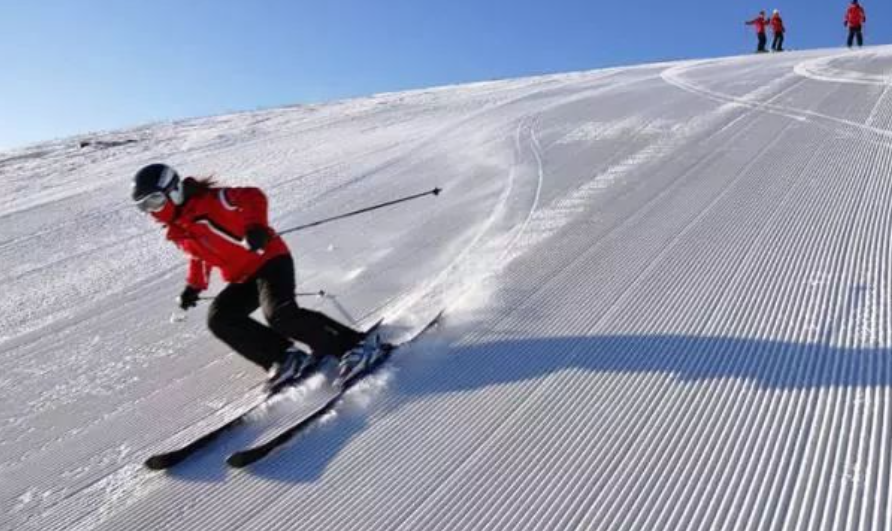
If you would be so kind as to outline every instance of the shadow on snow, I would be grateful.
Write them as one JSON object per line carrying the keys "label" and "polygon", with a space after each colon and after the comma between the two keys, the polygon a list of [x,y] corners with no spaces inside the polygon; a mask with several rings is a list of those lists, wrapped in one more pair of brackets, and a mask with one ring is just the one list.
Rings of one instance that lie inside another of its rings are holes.
{"label": "shadow on snow", "polygon": [[[892,350],[875,348],[847,349],[822,345],[714,337],[657,336],[612,336],[536,338],[465,345],[449,345],[444,341],[431,340],[401,353],[391,364],[399,369],[384,392],[379,392],[369,408],[344,408],[333,421],[316,426],[264,460],[243,472],[282,482],[312,482],[321,478],[332,461],[351,440],[365,430],[373,414],[379,423],[400,408],[418,399],[433,395],[477,390],[542,378],[563,371],[588,371],[594,373],[659,373],[681,381],[697,381],[711,379],[741,379],[758,388],[790,389],[887,386],[892,384]],[[205,456],[173,473],[175,477],[195,481],[215,481],[225,478],[226,468],[207,462],[211,456]],[[220,457],[218,448],[211,452],[217,464]],[[235,441],[226,447],[238,446]]]}

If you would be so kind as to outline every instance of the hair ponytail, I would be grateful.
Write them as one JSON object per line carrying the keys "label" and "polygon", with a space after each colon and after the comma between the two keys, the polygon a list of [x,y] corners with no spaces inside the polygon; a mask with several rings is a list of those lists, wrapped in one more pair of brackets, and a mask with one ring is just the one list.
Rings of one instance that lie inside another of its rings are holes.
{"label": "hair ponytail", "polygon": [[213,176],[206,176],[200,177],[193,178],[197,187],[201,191],[206,191],[218,185],[218,183],[214,180]]}
{"label": "hair ponytail", "polygon": [[207,176],[203,177],[188,177],[183,180],[182,184],[184,192],[184,195],[187,200],[198,195],[205,193],[217,186],[217,183],[212,176]]}

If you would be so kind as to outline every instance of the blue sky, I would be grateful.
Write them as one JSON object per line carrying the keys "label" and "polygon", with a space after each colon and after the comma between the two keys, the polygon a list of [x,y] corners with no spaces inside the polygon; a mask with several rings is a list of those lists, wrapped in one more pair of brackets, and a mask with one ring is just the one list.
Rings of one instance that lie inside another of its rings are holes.
{"label": "blue sky", "polygon": [[[796,49],[836,46],[845,38],[842,17],[848,1],[822,0],[723,1],[663,0],[428,0],[0,0],[0,65],[4,68],[0,88],[0,148],[90,131],[136,125],[145,122],[327,100],[410,88],[683,58],[709,57],[750,52],[755,38],[742,22],[762,9],[780,8],[788,27],[787,46]],[[867,37],[869,43],[892,43],[892,1],[864,0],[868,14]]]}

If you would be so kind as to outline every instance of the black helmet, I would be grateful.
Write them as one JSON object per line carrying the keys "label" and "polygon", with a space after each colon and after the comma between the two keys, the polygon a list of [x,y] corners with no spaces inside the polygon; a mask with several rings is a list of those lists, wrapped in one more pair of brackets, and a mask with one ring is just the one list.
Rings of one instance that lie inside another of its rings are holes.
{"label": "black helmet", "polygon": [[161,210],[166,202],[171,199],[176,205],[181,205],[184,199],[182,185],[179,175],[172,167],[161,163],[155,163],[142,168],[134,176],[131,196],[133,200],[142,211],[155,212]]}

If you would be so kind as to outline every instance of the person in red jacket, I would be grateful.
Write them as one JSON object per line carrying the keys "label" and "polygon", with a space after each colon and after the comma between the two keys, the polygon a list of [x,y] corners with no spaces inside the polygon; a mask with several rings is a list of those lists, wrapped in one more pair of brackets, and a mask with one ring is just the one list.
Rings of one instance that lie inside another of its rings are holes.
{"label": "person in red jacket", "polygon": [[773,40],[771,48],[773,52],[783,52],[783,47],[785,31],[785,27],[782,19],[780,15],[779,10],[775,9],[769,23],[773,32]]}
{"label": "person in red jacket", "polygon": [[849,28],[849,33],[847,41],[847,45],[850,49],[856,39],[859,47],[863,46],[863,24],[867,21],[865,11],[858,0],[853,0],[847,10],[844,21],[844,26]]}
{"label": "person in red jacket", "polygon": [[760,11],[759,16],[752,20],[744,22],[747,25],[753,25],[757,34],[758,42],[757,53],[763,53],[767,52],[766,47],[767,41],[766,32],[766,28],[769,22],[764,11]]}
{"label": "person in red jacket", "polygon": [[[196,306],[201,292],[207,289],[211,271],[216,268],[228,284],[214,299],[209,309],[207,324],[212,333],[240,354],[269,372],[268,386],[272,387],[299,373],[324,355],[342,356],[361,347],[364,334],[317,312],[299,307],[295,299],[294,263],[287,245],[268,223],[267,198],[260,189],[247,187],[219,187],[210,179],[180,178],[174,169],[164,164],[151,164],[139,170],[133,178],[132,198],[140,210],[149,214],[166,228],[166,237],[188,255],[189,263],[186,285],[177,299],[183,311]],[[267,326],[249,317],[258,307],[262,309]],[[307,354],[295,346],[292,340],[305,344],[313,354]]]}

